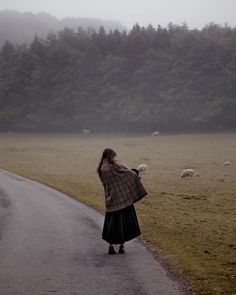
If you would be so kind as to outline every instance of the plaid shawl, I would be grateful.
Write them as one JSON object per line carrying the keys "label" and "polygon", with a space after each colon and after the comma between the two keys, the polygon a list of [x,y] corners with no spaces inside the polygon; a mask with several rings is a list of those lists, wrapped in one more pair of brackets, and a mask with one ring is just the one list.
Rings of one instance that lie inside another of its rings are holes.
{"label": "plaid shawl", "polygon": [[119,210],[127,207],[138,201],[144,197],[147,193],[139,178],[136,173],[127,168],[125,165],[116,163],[111,165],[106,159],[103,162],[99,176],[104,188],[105,193],[106,209],[107,212],[111,212]]}

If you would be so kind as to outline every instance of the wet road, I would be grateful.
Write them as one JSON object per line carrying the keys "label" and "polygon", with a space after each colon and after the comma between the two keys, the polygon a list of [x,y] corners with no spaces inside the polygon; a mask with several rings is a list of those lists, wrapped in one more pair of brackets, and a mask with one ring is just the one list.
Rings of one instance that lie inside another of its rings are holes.
{"label": "wet road", "polygon": [[121,294],[128,295],[140,295],[149,294],[174,295],[181,294],[178,284],[170,279],[160,265],[142,245],[136,241],[132,241],[126,244],[126,254],[107,256],[107,245],[101,238],[101,230],[104,216],[59,192],[38,183],[5,171],[0,170],[0,295],[41,295],[45,294],[76,295],[109,295]]}

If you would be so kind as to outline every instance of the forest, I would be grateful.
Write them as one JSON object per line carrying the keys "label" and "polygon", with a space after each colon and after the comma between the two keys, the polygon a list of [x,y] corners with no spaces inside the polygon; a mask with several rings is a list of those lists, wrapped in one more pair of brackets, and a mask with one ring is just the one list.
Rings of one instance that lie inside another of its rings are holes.
{"label": "forest", "polygon": [[142,27],[137,24],[128,32],[116,30],[107,31],[102,27],[98,30],[80,28],[76,30],[65,28],[57,33],[50,33],[43,39],[36,36],[30,45],[15,45],[8,41],[2,46],[0,53],[0,131],[52,132],[80,132],[84,129],[89,129],[93,132],[149,132],[156,130],[167,132],[210,131],[222,131],[236,129],[236,28],[211,23],[201,29],[189,29],[187,24],[177,25],[171,23],[166,27]]}

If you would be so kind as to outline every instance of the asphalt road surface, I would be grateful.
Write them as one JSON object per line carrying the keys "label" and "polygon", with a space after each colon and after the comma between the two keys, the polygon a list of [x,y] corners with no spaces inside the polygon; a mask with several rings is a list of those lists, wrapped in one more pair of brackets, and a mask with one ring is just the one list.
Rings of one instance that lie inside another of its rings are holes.
{"label": "asphalt road surface", "polygon": [[84,205],[59,192],[38,183],[5,171],[0,170],[0,295],[37,295],[50,294],[73,295],[119,295],[139,295],[150,294],[173,295],[182,294],[181,288],[178,283],[170,279],[165,271],[146,249],[143,245],[136,241],[126,243],[126,254],[107,255],[107,245],[101,238],[101,232],[103,220],[103,216]]}

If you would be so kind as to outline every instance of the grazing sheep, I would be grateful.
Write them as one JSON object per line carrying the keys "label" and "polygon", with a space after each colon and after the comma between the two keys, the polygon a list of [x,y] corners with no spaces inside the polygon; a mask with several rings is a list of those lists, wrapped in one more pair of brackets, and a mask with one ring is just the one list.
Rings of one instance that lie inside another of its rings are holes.
{"label": "grazing sheep", "polygon": [[181,178],[188,177],[192,177],[193,175],[194,170],[192,169],[184,169],[181,174],[180,176]]}
{"label": "grazing sheep", "polygon": [[81,131],[85,134],[87,134],[91,133],[91,130],[89,129],[83,129],[83,131]]}
{"label": "grazing sheep", "polygon": [[140,172],[143,172],[147,170],[147,165],[145,164],[141,164],[137,166],[137,170]]}
{"label": "grazing sheep", "polygon": [[152,134],[152,136],[159,136],[160,135],[159,131],[154,131]]}
{"label": "grazing sheep", "polygon": [[224,167],[227,166],[231,165],[233,163],[231,161],[227,161],[225,162],[224,163]]}

